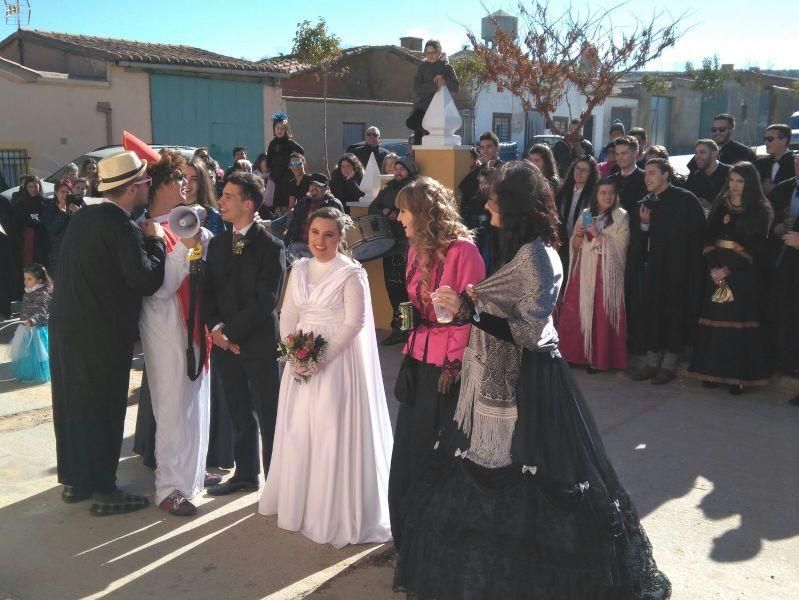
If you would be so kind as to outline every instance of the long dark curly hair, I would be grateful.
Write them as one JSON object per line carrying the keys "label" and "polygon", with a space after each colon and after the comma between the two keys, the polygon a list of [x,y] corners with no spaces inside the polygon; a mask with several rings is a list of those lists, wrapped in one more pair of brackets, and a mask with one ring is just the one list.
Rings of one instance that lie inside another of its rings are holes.
{"label": "long dark curly hair", "polygon": [[559,247],[560,243],[558,228],[559,219],[555,208],[551,187],[539,169],[525,161],[513,161],[502,164],[492,177],[490,193],[496,196],[501,217],[500,234],[501,264],[509,262],[522,246],[540,237],[548,244],[555,248]]}

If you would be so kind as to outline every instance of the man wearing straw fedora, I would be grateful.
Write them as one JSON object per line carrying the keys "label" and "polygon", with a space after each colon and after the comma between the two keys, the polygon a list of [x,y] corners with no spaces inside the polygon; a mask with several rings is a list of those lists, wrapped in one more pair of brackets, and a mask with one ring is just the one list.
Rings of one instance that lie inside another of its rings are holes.
{"label": "man wearing straw fedora", "polygon": [[59,482],[63,484],[62,499],[70,503],[92,498],[90,513],[97,515],[121,514],[144,508],[148,503],[146,498],[121,491],[116,487],[116,473],[121,450],[131,364],[143,297],[155,293],[163,283],[165,258],[164,233],[157,223],[148,220],[136,226],[130,215],[147,204],[150,180],[145,172],[147,164],[133,152],[121,152],[99,161],[99,190],[108,201],[80,210],[72,220],[62,242],[59,272],[51,306],[50,339],[53,415],[56,438]]}

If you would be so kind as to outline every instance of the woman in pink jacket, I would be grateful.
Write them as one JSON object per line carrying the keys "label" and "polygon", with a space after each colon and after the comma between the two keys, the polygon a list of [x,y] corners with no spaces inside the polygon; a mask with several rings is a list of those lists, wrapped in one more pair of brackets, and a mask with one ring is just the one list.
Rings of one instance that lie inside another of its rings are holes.
{"label": "woman in pink jacket", "polygon": [[452,191],[431,178],[421,177],[398,192],[396,202],[400,211],[398,219],[404,228],[410,244],[407,263],[407,288],[415,325],[403,351],[405,358],[398,377],[395,393],[400,405],[395,434],[388,493],[393,537],[398,547],[402,530],[404,495],[419,472],[427,454],[432,451],[441,430],[453,424],[454,409],[457,403],[461,364],[471,329],[468,317],[461,319],[455,314],[450,321],[437,315],[431,293],[444,285],[462,294],[467,285],[478,283],[485,278],[484,262],[467,229],[461,221]]}

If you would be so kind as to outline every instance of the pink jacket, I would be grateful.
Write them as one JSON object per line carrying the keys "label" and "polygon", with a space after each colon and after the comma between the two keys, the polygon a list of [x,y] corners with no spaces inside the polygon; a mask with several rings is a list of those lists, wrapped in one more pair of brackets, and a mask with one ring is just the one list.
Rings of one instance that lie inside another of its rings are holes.
{"label": "pink jacket", "polygon": [[428,295],[439,287],[447,285],[459,293],[463,292],[467,284],[476,284],[485,279],[485,265],[477,247],[469,239],[461,238],[451,244],[446,254],[444,264],[432,269],[429,284],[430,288],[422,302],[421,269],[416,263],[416,253],[413,245],[409,247],[406,279],[409,298],[421,316],[421,321],[406,343],[403,353],[409,354],[417,360],[441,367],[453,375],[459,373],[471,329],[471,324],[441,326],[436,323],[435,311]]}

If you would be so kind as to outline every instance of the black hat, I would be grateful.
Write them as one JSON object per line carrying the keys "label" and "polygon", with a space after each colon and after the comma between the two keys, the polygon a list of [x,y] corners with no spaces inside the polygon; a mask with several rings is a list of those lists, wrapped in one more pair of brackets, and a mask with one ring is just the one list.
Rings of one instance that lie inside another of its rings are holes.
{"label": "black hat", "polygon": [[610,128],[610,132],[619,131],[621,132],[621,135],[625,135],[625,129],[624,124],[617,120],[612,123]]}
{"label": "black hat", "polygon": [[321,173],[313,173],[309,175],[310,183],[315,183],[321,186],[328,186],[329,182],[328,178],[325,174]]}

